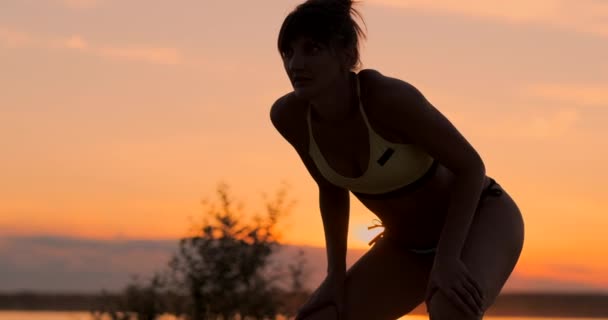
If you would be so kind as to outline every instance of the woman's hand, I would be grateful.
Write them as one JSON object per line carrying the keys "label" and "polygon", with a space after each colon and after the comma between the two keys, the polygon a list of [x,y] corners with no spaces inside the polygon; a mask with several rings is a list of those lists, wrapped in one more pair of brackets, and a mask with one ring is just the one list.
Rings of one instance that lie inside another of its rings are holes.
{"label": "woman's hand", "polygon": [[477,316],[483,313],[484,298],[483,293],[479,285],[472,277],[464,263],[458,258],[443,258],[437,257],[430,274],[430,278],[425,300],[428,302],[431,294],[436,290],[440,290],[459,308],[465,313]]}
{"label": "woman's hand", "polygon": [[344,310],[345,290],[344,282],[345,276],[343,275],[329,275],[312,295],[309,299],[298,311],[295,320],[304,320],[307,316],[328,306],[334,306],[338,315],[338,320],[343,319]]}

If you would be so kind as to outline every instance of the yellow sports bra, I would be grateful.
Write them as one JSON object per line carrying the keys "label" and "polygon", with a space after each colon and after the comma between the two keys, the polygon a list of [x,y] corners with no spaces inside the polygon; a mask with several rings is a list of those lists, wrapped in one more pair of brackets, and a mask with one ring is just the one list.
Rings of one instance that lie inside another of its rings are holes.
{"label": "yellow sports bra", "polygon": [[355,75],[359,108],[368,130],[370,146],[370,155],[367,169],[361,176],[354,178],[342,176],[331,168],[321,153],[312,135],[310,104],[308,110],[307,118],[309,133],[309,153],[321,174],[333,184],[346,188],[354,193],[372,195],[378,195],[398,190],[422,180],[433,172],[437,165],[436,161],[419,147],[415,145],[394,143],[387,141],[374,131],[370,125],[361,103],[358,75]]}

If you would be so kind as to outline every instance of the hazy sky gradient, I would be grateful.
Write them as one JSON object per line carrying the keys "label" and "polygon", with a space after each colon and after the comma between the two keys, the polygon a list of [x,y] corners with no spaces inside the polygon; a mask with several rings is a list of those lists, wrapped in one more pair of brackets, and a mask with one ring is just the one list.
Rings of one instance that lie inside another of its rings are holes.
{"label": "hazy sky gradient", "polygon": [[[299,1],[271,0],[230,2],[217,1],[10,0],[0,3],[0,144],[3,150],[0,159],[0,233],[7,235],[52,235],[110,239],[117,238],[167,239],[182,236],[202,213],[201,198],[213,198],[216,185],[224,180],[250,210],[262,210],[261,192],[273,193],[284,180],[291,184],[290,195],[299,202],[285,223],[287,243],[324,245],[315,185],[293,150],[273,128],[268,115],[270,104],[291,89],[276,50],[276,35],[284,17]],[[418,87],[437,108],[448,117],[482,155],[488,172],[517,200],[526,220],[526,242],[517,274],[590,283],[608,288],[608,254],[600,254],[608,242],[607,171],[600,166],[608,162],[608,58],[608,4],[602,0],[487,1],[427,1],[369,0],[359,6],[368,28],[368,40],[362,44],[363,66],[409,82]],[[353,196],[349,246],[362,249],[378,230],[367,231],[373,217]]]}
{"label": "hazy sky gradient", "polygon": [[[27,290],[50,292],[99,292],[103,289],[113,291],[121,291],[135,275],[141,280],[146,280],[155,273],[161,273],[168,270],[168,262],[178,249],[177,240],[97,240],[47,236],[23,236],[19,237],[0,237],[0,293]],[[548,275],[525,275],[515,271],[504,287],[505,292],[535,291],[540,292],[552,291],[567,292],[585,292],[608,293],[605,287],[584,281],[570,280]],[[285,268],[292,263],[300,250],[304,252],[306,279],[305,286],[312,291],[324,280],[326,269],[326,253],[323,247],[285,245],[279,248],[271,258],[273,267]],[[347,254],[347,266],[352,265],[367,249],[350,249]],[[589,268],[580,268],[574,269],[566,265],[553,265],[557,271],[576,272],[589,272]],[[283,279],[282,285],[289,285],[289,279]]]}

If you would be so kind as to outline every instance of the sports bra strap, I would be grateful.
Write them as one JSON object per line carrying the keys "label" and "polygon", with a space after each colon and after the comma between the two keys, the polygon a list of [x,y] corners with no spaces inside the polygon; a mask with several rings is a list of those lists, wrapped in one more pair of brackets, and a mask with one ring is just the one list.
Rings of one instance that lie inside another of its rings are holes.
{"label": "sports bra strap", "polygon": [[357,98],[358,102],[360,111],[363,118],[369,131],[370,129],[371,131],[371,127],[370,125],[366,114],[363,108],[361,100],[361,91],[360,86],[359,77],[356,73],[355,75],[356,86]]}

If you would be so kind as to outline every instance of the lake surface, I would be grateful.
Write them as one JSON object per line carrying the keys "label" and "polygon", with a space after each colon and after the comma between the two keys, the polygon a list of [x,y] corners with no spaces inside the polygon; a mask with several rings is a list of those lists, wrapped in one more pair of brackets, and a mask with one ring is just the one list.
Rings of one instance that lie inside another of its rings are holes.
{"label": "lake surface", "polygon": [[[91,316],[85,312],[52,312],[10,311],[0,311],[0,320],[92,320]],[[484,318],[484,320],[555,320],[555,318],[527,317],[491,317],[489,316]],[[428,320],[428,316],[419,316],[415,315],[413,316],[406,316],[399,319],[400,320]],[[608,318],[559,318],[559,320],[588,320],[592,319],[599,320],[608,320]],[[159,319],[160,320],[175,320],[174,317],[166,316]]]}

